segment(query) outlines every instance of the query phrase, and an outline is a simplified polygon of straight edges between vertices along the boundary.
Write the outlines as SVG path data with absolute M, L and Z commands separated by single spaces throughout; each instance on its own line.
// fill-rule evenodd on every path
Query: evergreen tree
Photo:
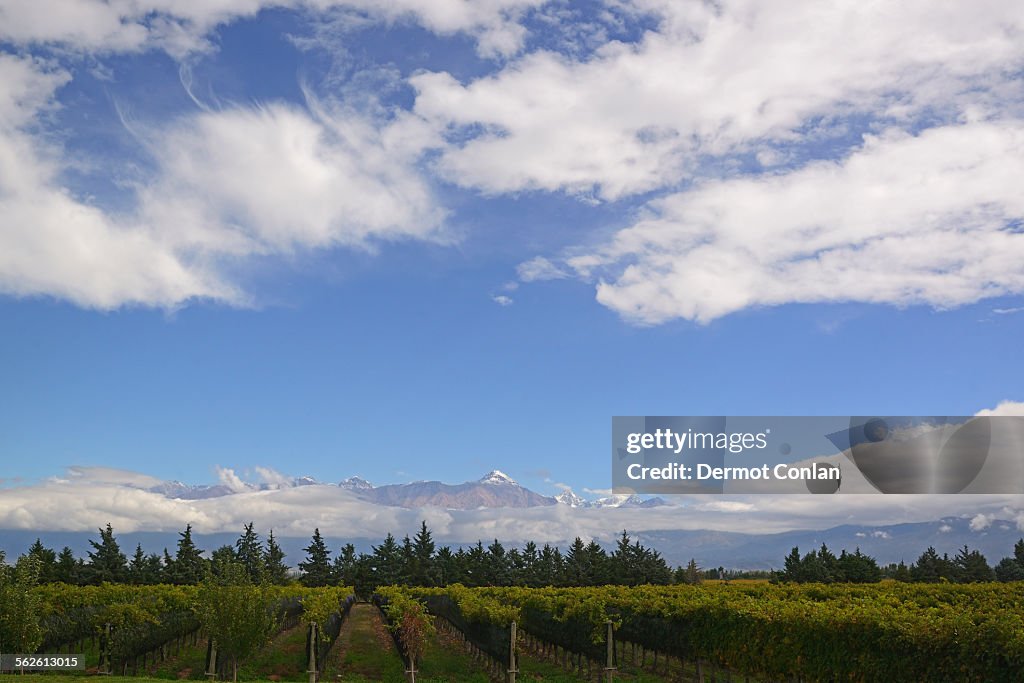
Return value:
M 127 576 L 129 583 L 136 585 L 142 585 L 148 583 L 146 575 L 147 564 L 145 554 L 140 543 L 139 543 L 133 556 L 129 563 Z
M 81 560 L 76 559 L 70 547 L 65 546 L 61 551 L 57 558 L 55 570 L 55 580 L 61 582 L 74 585 L 80 584 L 82 580 L 82 564 Z
M 401 583 L 402 561 L 402 550 L 391 533 L 388 533 L 385 539 L 380 546 L 373 547 L 371 565 L 374 578 L 374 586 L 395 585 Z
M 843 550 L 838 561 L 839 574 L 844 578 L 842 580 L 853 583 L 868 583 L 879 582 L 882 577 L 882 573 L 875 559 L 862 553 L 858 547 L 852 555 Z
M 482 585 L 497 586 L 511 586 L 511 575 L 507 564 L 506 551 L 497 538 L 487 548 L 485 567 L 485 583 Z
M 234 547 L 226 544 L 217 548 L 211 553 L 210 564 L 210 570 L 213 576 L 219 579 L 224 579 L 232 572 L 239 568 L 244 572 L 249 582 L 253 582 L 253 578 L 249 576 L 248 571 L 244 564 L 239 562 Z
M 1015 558 L 1007 557 L 1001 560 L 999 564 L 995 567 L 994 574 L 997 580 L 1003 582 L 1020 581 L 1024 581 L 1024 567 Z
M 803 573 L 803 567 L 799 549 L 796 545 L 785 558 L 783 571 L 778 576 L 779 580 L 790 582 L 800 582 L 804 580 Z
M 127 572 L 127 559 L 121 551 L 113 533 L 112 526 L 108 523 L 105 529 L 100 529 L 100 541 L 88 540 L 94 551 L 87 552 L 90 559 L 88 567 L 89 582 L 95 584 L 106 582 L 116 583 L 124 580 Z
M 235 559 L 243 566 L 251 581 L 258 583 L 262 581 L 266 569 L 265 558 L 258 534 L 254 530 L 254 522 L 244 525 L 244 531 L 235 544 Z
M 916 582 L 937 583 L 945 572 L 943 565 L 943 560 L 938 555 L 934 547 L 929 546 L 922 554 L 917 561 L 910 567 L 910 574 L 912 581 Z
M 428 587 L 436 584 L 437 579 L 433 564 L 435 547 L 431 534 L 424 519 L 412 545 L 412 551 L 408 576 L 408 580 L 411 585 Z
M 342 547 L 341 551 L 336 557 L 332 571 L 334 583 L 345 586 L 353 586 L 355 582 L 358 558 L 353 544 L 349 543 Z
M 697 565 L 697 561 L 691 557 L 689 562 L 686 564 L 686 568 L 683 573 L 683 583 L 691 586 L 695 586 L 701 582 L 700 575 L 700 569 Z
M 305 548 L 307 555 L 306 559 L 298 564 L 301 574 L 300 580 L 304 586 L 311 587 L 329 586 L 331 578 L 330 552 L 327 548 L 321 536 L 318 528 L 316 528 L 310 545 Z
M 27 554 L 31 557 L 35 559 L 38 569 L 38 583 L 50 583 L 56 581 L 56 573 L 57 557 L 55 551 L 46 547 L 41 543 L 41 539 L 37 538 L 33 544 L 29 549 Z
M 146 565 L 145 574 L 147 583 L 154 584 L 164 583 L 165 579 L 161 559 L 159 555 L 155 553 L 149 553 L 146 558 Z
M 607 554 L 601 546 L 595 541 L 591 540 L 586 547 L 587 563 L 589 566 L 588 585 L 605 585 L 609 583 L 611 575 L 610 561 Z
M 984 582 L 991 581 L 995 578 L 993 572 L 984 555 L 978 550 L 971 550 L 965 544 L 953 561 L 956 568 L 956 576 L 959 582 L 963 583 Z
M 467 586 L 473 587 L 489 585 L 488 581 L 489 579 L 488 574 L 489 566 L 487 553 L 482 544 L 481 540 L 476 545 L 471 547 L 464 555 L 461 559 L 464 569 L 463 577 Z
M 204 578 L 208 565 L 202 556 L 203 551 L 197 548 L 192 538 L 191 524 L 188 524 L 183 532 L 179 532 L 179 539 L 176 553 L 169 576 L 172 583 L 179 585 L 196 585 Z
M 444 586 L 457 582 L 460 575 L 455 555 L 449 546 L 442 546 L 436 553 L 434 561 L 437 579 L 437 585 Z
M 577 536 L 566 552 L 561 583 L 566 586 L 585 586 L 590 585 L 590 579 L 591 569 L 586 547 L 581 538 Z
M 278 585 L 285 585 L 288 581 L 288 567 L 284 562 L 285 554 L 274 537 L 272 529 L 268 535 L 266 542 L 266 550 L 264 554 L 264 563 L 266 570 L 266 577 L 268 582 Z

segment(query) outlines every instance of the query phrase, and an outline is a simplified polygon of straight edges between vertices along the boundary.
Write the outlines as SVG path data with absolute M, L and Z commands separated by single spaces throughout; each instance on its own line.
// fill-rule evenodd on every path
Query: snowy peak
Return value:
M 498 485 L 507 484 L 519 486 L 517 482 L 507 475 L 499 470 L 493 470 L 477 481 L 479 482 L 477 483 Z
M 366 491 L 371 490 L 375 487 L 370 482 L 358 476 L 351 476 L 341 481 L 338 485 L 343 489 L 355 491 Z
M 583 507 L 587 505 L 586 501 L 573 492 L 571 489 L 566 489 L 555 498 L 561 504 L 567 505 L 572 508 Z
M 314 478 L 307 476 L 300 477 L 293 478 L 292 485 L 297 487 L 302 486 L 317 485 L 321 483 Z

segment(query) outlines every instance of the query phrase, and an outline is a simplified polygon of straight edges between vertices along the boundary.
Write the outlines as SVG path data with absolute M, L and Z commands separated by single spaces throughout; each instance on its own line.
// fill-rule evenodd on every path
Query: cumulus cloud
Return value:
M 979 513 L 971 519 L 969 524 L 971 531 L 982 531 L 988 528 L 991 524 L 994 518 L 994 515 L 988 515 Z
M 921 1 L 886 6 L 866 4 L 837 7 L 809 1 L 779 7 L 750 0 L 733 0 L 720 3 L 622 3 L 661 21 L 657 30 L 648 31 L 637 44 L 610 41 L 587 58 L 575 59 L 548 50 L 529 53 L 495 74 L 463 83 L 446 73 L 425 73 L 410 79 L 418 94 L 415 109 L 423 117 L 450 128 L 452 144 L 443 149 L 437 168 L 453 181 L 491 193 L 530 190 L 563 191 L 611 200 L 664 187 L 694 176 L 707 159 L 743 152 L 777 161 L 805 142 L 846 137 L 855 118 L 907 123 L 926 113 L 931 119 L 956 117 L 969 108 L 977 112 L 1000 112 L 1011 106 L 1019 110 L 1021 84 L 1014 77 L 1024 54 L 1019 37 L 1024 24 L 1021 8 L 992 0 L 979 4 L 941 6 Z
M 91 531 L 109 521 L 120 531 L 178 531 L 191 522 L 198 533 L 235 532 L 251 520 L 282 535 L 307 537 L 313 526 L 328 536 L 380 538 L 389 531 L 414 528 L 425 518 L 438 537 L 447 541 L 474 541 L 482 537 L 512 541 L 560 541 L 577 536 L 610 540 L 623 528 L 633 531 L 658 530 L 707 530 L 763 533 L 827 527 L 850 523 L 874 525 L 932 520 L 955 511 L 995 518 L 998 514 L 1024 524 L 1020 496 L 901 496 L 855 495 L 823 496 L 674 496 L 669 507 L 641 509 L 574 509 L 562 505 L 520 509 L 445 510 L 436 508 L 405 509 L 372 504 L 337 486 L 323 485 L 257 490 L 247 485 L 232 469 L 219 469 L 220 481 L 239 491 L 230 495 L 198 500 L 171 498 L 142 488 L 151 478 L 134 473 L 79 468 L 63 477 L 0 489 L 0 528 L 44 531 Z
M 1010 227 L 1024 217 L 1024 199 L 1012 179 L 1024 174 L 1024 122 L 977 122 L 932 128 L 913 136 L 895 132 L 865 139 L 862 147 L 841 162 L 816 162 L 787 173 L 710 182 L 650 203 L 650 214 L 615 235 L 603 248 L 575 256 L 569 262 L 584 277 L 600 277 L 597 300 L 629 319 L 648 325 L 682 317 L 703 323 L 744 308 L 798 302 L 858 301 L 904 305 L 926 303 L 940 308 L 961 305 L 990 296 L 1024 293 L 1024 274 L 1017 265 L 1024 257 L 1024 234 Z
M 216 466 L 215 471 L 217 475 L 219 483 L 225 486 L 233 492 L 239 493 L 251 490 L 252 487 L 238 476 L 233 469 Z
M 1024 402 L 1008 400 L 1003 400 L 994 408 L 981 410 L 976 413 L 977 416 L 1024 416 Z
M 511 297 L 504 295 L 497 295 L 491 297 L 494 302 L 500 306 L 505 307 L 510 306 L 515 302 Z

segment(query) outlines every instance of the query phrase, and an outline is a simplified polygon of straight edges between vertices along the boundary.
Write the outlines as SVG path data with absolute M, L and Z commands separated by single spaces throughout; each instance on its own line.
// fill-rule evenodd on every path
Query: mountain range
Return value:
M 377 486 L 358 476 L 347 477 L 336 485 L 361 499 L 380 505 L 408 508 L 435 507 L 457 510 L 470 510 L 484 508 L 526 508 L 559 505 L 565 505 L 572 508 L 603 508 L 607 507 L 646 508 L 668 505 L 663 499 L 657 497 L 645 499 L 635 495 L 613 495 L 587 501 L 568 489 L 554 497 L 537 493 L 524 487 L 500 470 L 493 470 L 477 480 L 454 485 L 438 481 L 425 481 Z M 289 481 L 275 484 L 248 484 L 232 487 L 225 484 L 205 485 L 190 485 L 178 481 L 164 482 L 146 489 L 173 499 L 194 500 L 214 498 L 252 490 L 271 490 L 281 488 L 319 485 L 333 486 L 309 477 L 297 477 Z

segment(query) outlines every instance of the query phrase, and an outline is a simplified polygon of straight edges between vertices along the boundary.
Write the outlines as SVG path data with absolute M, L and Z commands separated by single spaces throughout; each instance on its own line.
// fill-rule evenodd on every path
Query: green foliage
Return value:
M 277 585 L 285 585 L 288 581 L 288 567 L 284 562 L 285 554 L 276 540 L 271 529 L 266 541 L 266 549 L 264 555 L 264 561 L 267 579 L 271 583 Z
M 94 550 L 88 552 L 90 560 L 88 567 L 88 576 L 90 583 L 97 584 L 108 582 L 119 582 L 124 581 L 127 575 L 127 559 L 121 551 L 113 533 L 112 526 L 108 523 L 104 529 L 99 529 L 100 541 L 88 540 Z
M 35 590 L 40 570 L 39 558 L 31 554 L 21 557 L 13 568 L 5 564 L 3 552 L 0 550 L 0 651 L 7 652 L 33 653 L 42 641 L 43 633 L 40 625 L 41 601 Z
M 305 587 L 318 587 L 330 585 L 332 578 L 332 572 L 329 557 L 330 553 L 317 528 L 314 532 L 310 545 L 305 548 L 308 557 L 298 565 L 302 574 L 300 580 Z
M 321 640 L 325 642 L 329 640 L 329 636 L 325 629 L 331 616 L 341 611 L 343 602 L 352 594 L 351 589 L 341 586 L 336 587 L 326 587 L 310 590 L 301 598 L 302 610 L 302 620 L 304 624 L 316 623 L 319 627 L 318 632 Z
M 192 539 L 192 529 L 189 523 L 184 531 L 179 533 L 180 537 L 177 546 L 177 551 L 174 559 L 168 570 L 168 577 L 171 583 L 179 585 L 191 585 L 199 583 L 207 573 L 207 564 L 202 555 L 203 551 L 198 548 Z
M 227 657 L 236 673 L 238 661 L 249 655 L 268 642 L 279 626 L 280 618 L 276 607 L 278 600 L 274 590 L 267 584 L 254 584 L 250 579 L 245 567 L 237 562 L 229 562 L 223 566 L 219 577 L 211 574 L 199 585 L 196 596 L 195 611 L 205 631 L 214 639 L 219 653 Z

